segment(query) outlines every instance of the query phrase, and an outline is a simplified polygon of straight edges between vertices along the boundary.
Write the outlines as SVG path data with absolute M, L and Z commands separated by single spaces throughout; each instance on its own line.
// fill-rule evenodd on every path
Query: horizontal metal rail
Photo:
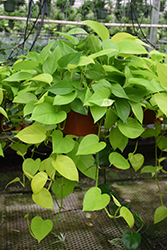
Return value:
M 125 23 L 101 23 L 104 25 L 110 27 L 139 27 L 139 26 L 143 28 L 151 27 L 156 28 L 167 28 L 167 24 L 140 24 L 140 25 L 136 23 L 135 24 Z M 87 25 L 83 22 L 74 21 L 56 20 L 44 19 L 44 23 L 62 24 L 67 25 Z M 25 21 L 28 19 L 25 17 L 7 16 L 4 16 L 0 15 L 0 19 L 14 20 L 19 21 Z M 36 22 L 34 21 L 41 22 L 41 19 L 36 20 L 36 18 L 29 18 L 29 21 Z

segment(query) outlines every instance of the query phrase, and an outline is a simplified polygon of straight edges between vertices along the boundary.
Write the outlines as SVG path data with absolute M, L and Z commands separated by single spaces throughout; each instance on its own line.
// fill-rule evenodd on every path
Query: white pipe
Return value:
M 54 20 L 44 19 L 44 23 L 65 24 L 63 25 L 87 25 L 84 22 L 72 21 Z M 136 24 L 124 23 L 101 23 L 104 25 L 110 27 L 139 27 L 139 24 L 135 23 Z M 5 19 L 19 21 L 25 21 L 28 19 L 24 17 L 8 16 L 1 16 L 0 14 L 0 19 Z M 167 28 L 167 24 L 140 24 L 140 27 L 145 28 L 149 27 L 160 28 Z M 36 20 L 36 18 L 29 18 L 29 21 L 35 22 Z M 41 20 L 42 19 L 38 19 L 37 22 L 40 22 Z

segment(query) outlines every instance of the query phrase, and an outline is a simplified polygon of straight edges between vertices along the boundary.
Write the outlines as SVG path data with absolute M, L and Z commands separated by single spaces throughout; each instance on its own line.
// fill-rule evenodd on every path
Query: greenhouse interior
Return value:
M 167 187 L 167 0 L 12 0 L 0 0 L 0 177 L 0 250 L 110 250 L 163 250 L 167 249 Z

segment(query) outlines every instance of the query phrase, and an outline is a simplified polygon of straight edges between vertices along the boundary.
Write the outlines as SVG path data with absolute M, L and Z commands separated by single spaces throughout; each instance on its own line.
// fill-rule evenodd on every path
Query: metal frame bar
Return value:
M 72 21 L 54 20 L 44 19 L 44 23 L 65 24 L 68 25 L 87 25 L 84 22 Z M 137 23 L 133 24 L 127 23 L 101 23 L 104 25 L 110 27 L 138 27 L 139 25 Z M 0 14 L 0 19 L 4 19 L 20 21 L 25 21 L 28 19 L 25 17 L 7 16 L 1 16 Z M 167 24 L 140 24 L 140 28 L 141 27 L 146 27 L 163 28 L 167 28 Z M 35 21 L 39 22 L 42 20 L 40 19 L 36 20 L 36 18 L 30 18 L 29 21 L 35 22 Z

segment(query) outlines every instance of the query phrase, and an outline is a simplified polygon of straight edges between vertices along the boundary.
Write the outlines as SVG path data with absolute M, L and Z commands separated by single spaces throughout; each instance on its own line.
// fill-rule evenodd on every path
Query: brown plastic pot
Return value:
M 155 111 L 147 109 L 147 110 L 144 111 L 143 125 L 154 124 L 155 120 L 156 120 L 156 116 Z
M 72 110 L 67 114 L 66 124 L 65 122 L 65 128 L 61 131 L 65 134 L 70 134 L 78 136 L 84 136 L 90 134 L 98 134 L 98 128 L 97 124 L 94 124 L 94 121 L 92 116 L 90 112 L 87 114 L 89 115 L 85 115 L 77 113 Z

